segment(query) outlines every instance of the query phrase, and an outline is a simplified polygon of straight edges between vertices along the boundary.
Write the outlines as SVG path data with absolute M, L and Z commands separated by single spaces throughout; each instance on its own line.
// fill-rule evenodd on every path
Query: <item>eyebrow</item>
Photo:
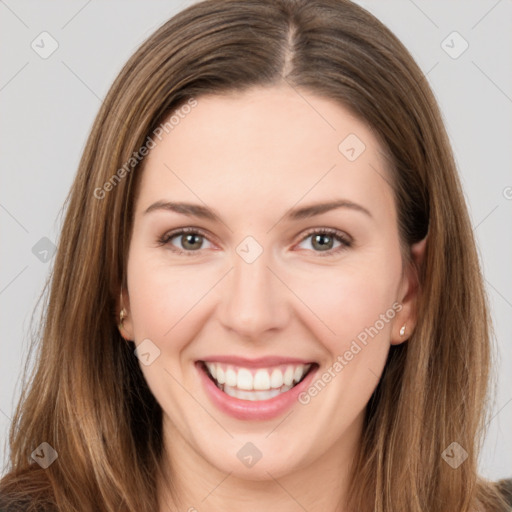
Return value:
M 333 201 L 313 204 L 303 207 L 288 210 L 283 217 L 286 220 L 291 221 L 304 219 L 319 215 L 338 208 L 346 208 L 363 213 L 372 219 L 373 217 L 369 210 L 358 204 L 345 199 L 340 199 Z M 183 202 L 173 202 L 161 200 L 149 206 L 144 212 L 144 214 L 159 210 L 163 210 L 170 211 L 185 215 L 214 221 L 220 220 L 220 216 L 214 210 L 202 205 Z

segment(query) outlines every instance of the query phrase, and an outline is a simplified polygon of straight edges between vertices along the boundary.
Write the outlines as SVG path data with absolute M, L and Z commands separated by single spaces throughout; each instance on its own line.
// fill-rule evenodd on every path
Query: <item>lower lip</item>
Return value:
M 318 368 L 312 369 L 301 382 L 289 390 L 269 400 L 255 401 L 242 400 L 228 395 L 219 389 L 206 373 L 202 366 L 202 363 L 195 363 L 199 372 L 207 394 L 215 406 L 223 412 L 238 419 L 245 420 L 269 420 L 278 417 L 288 410 L 295 403 L 297 403 L 299 394 L 308 388 Z

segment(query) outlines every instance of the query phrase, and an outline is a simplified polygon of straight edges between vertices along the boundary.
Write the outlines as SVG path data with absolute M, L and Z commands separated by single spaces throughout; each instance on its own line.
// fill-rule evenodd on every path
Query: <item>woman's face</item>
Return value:
M 415 279 L 407 266 L 402 272 L 396 209 L 385 159 L 371 130 L 336 102 L 285 86 L 253 89 L 243 94 L 198 97 L 196 106 L 182 110 L 148 155 L 138 194 L 128 262 L 128 289 L 124 297 L 128 314 L 122 333 L 137 344 L 141 368 L 151 390 L 164 411 L 164 431 L 171 460 L 192 459 L 227 473 L 257 480 L 282 476 L 331 459 L 337 466 L 349 460 L 360 434 L 365 407 L 380 378 L 391 344 L 406 340 L 414 326 Z M 398 333 L 405 322 L 407 330 L 404 337 Z M 335 208 L 320 206 L 338 202 Z

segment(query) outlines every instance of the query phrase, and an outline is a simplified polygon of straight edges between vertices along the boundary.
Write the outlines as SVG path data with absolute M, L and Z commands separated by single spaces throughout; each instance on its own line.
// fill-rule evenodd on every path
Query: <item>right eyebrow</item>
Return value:
M 173 202 L 160 200 L 154 203 L 147 208 L 144 212 L 145 215 L 153 211 L 162 210 L 172 211 L 184 215 L 213 220 L 220 218 L 214 211 L 207 207 L 195 204 L 182 202 Z

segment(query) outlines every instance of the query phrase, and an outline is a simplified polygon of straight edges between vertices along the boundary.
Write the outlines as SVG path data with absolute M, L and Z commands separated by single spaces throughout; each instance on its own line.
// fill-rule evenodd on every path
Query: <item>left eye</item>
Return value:
M 302 243 L 311 238 L 311 246 L 320 250 L 313 251 L 325 254 L 319 254 L 319 256 L 328 256 L 343 250 L 351 246 L 352 242 L 342 233 L 336 230 L 328 230 L 318 230 L 310 233 L 302 239 L 301 243 Z M 334 248 L 333 245 L 336 240 L 340 244 Z

